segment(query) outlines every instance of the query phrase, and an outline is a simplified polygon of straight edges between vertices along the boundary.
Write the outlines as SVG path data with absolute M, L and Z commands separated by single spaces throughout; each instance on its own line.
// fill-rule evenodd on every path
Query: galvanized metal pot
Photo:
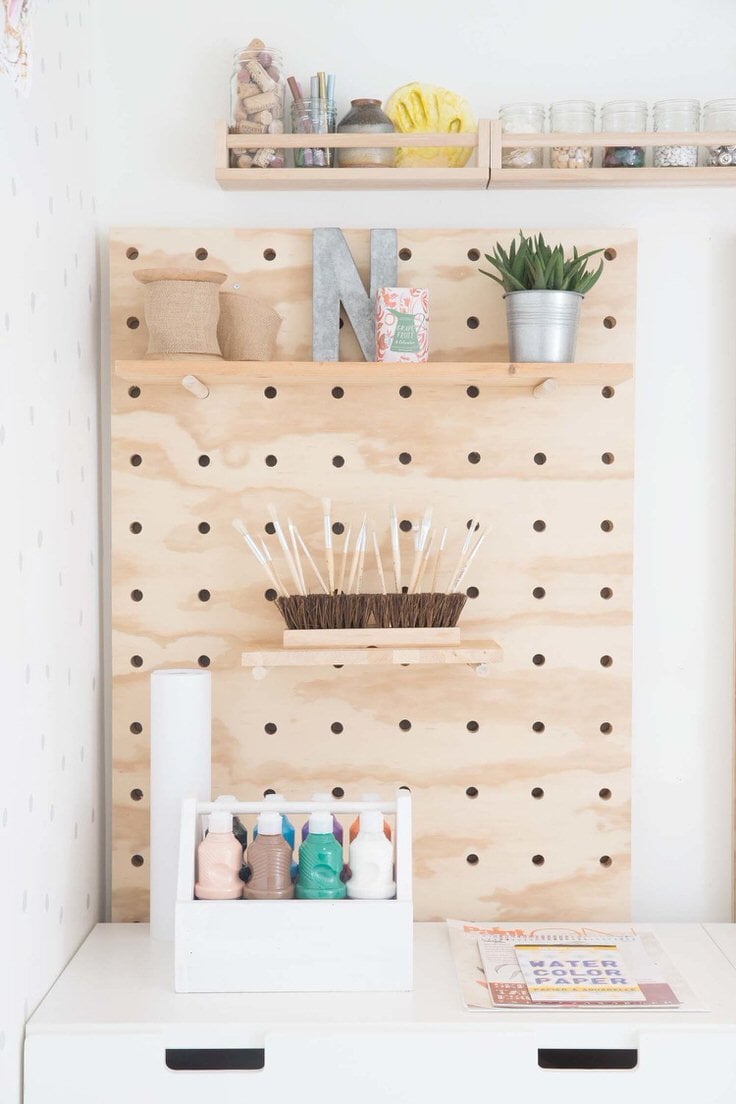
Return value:
M 573 362 L 575 357 L 575 348 L 583 296 L 576 292 L 552 290 L 525 290 L 507 293 L 505 297 L 509 346 L 509 357 L 512 362 Z

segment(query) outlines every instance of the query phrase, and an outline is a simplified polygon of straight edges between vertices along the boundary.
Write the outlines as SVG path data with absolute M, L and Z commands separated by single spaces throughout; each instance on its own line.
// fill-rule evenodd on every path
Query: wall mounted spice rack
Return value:
M 226 121 L 217 121 L 215 181 L 225 190 L 467 189 L 581 187 L 627 187 L 681 185 L 698 186 L 725 186 L 736 184 L 736 173 L 731 166 L 578 168 L 510 168 L 502 165 L 502 149 L 511 147 L 548 149 L 559 146 L 603 148 L 617 145 L 650 147 L 658 145 L 736 146 L 736 133 L 728 131 L 518 134 L 502 133 L 500 120 L 480 120 L 476 131 L 460 134 L 319 134 L 318 145 L 324 148 L 411 148 L 452 147 L 473 149 L 473 164 L 460 168 L 417 167 L 351 168 L 230 168 L 230 150 L 273 147 L 277 137 L 279 149 L 303 148 L 304 134 L 272 135 L 230 135 Z

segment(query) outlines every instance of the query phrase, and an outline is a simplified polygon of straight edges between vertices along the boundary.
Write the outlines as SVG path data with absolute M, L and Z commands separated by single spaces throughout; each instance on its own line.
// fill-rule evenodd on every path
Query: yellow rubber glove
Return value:
M 417 82 L 413 82 L 396 90 L 388 100 L 385 110 L 399 133 L 461 133 L 475 130 L 476 123 L 468 103 L 463 97 L 439 86 Z M 463 167 L 472 155 L 472 148 L 428 147 L 424 148 L 401 148 L 397 150 L 396 165 L 406 167 Z

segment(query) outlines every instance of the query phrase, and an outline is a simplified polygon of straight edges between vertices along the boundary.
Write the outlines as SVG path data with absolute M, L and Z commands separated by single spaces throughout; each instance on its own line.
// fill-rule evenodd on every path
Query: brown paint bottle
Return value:
M 282 835 L 282 815 L 276 811 L 268 811 L 258 814 L 258 833 L 253 840 L 247 850 L 247 862 L 251 872 L 249 880 L 243 887 L 243 897 L 252 900 L 280 900 L 294 898 L 294 887 L 291 876 L 292 848 Z

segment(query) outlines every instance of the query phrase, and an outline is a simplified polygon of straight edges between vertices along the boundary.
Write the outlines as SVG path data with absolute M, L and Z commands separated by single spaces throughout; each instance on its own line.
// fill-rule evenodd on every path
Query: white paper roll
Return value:
M 172 941 L 174 937 L 174 910 L 176 891 L 181 805 L 183 799 L 193 797 L 201 801 L 211 800 L 211 672 L 197 669 L 162 669 L 151 673 L 150 764 L 150 931 L 153 938 Z

